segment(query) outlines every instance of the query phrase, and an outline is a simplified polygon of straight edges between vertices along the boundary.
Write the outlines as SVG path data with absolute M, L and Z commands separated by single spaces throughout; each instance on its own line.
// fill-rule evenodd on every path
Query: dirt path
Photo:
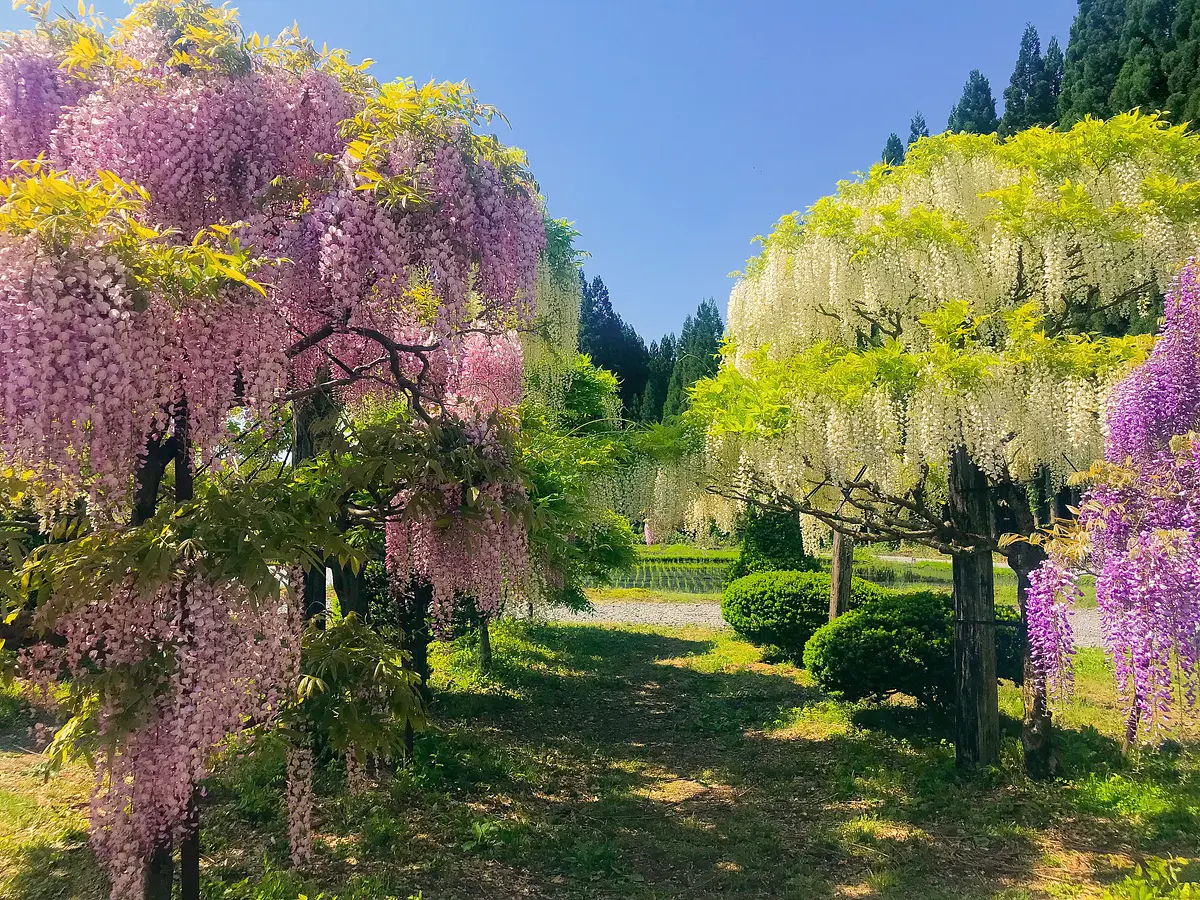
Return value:
M 594 613 L 572 613 L 555 610 L 553 617 L 560 621 L 583 621 L 679 627 L 694 626 L 721 628 L 726 626 L 721 616 L 719 603 L 635 602 L 594 604 Z M 1081 609 L 1074 612 L 1072 619 L 1076 645 L 1080 647 L 1097 647 L 1102 646 L 1098 612 L 1094 609 Z

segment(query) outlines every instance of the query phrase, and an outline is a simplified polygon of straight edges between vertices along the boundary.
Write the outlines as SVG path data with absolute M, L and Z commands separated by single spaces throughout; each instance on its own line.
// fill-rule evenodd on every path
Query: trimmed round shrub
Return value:
M 923 704 L 936 705 L 949 700 L 953 686 L 953 629 L 952 610 L 945 594 L 924 591 L 896 593 L 881 597 L 826 624 L 814 633 L 804 650 L 804 664 L 819 686 L 848 700 L 880 700 L 895 692 L 909 694 Z
M 954 687 L 954 620 L 951 596 L 943 592 L 916 591 L 908 592 L 887 592 L 816 630 L 804 650 L 804 664 L 820 687 L 845 699 L 879 701 L 894 693 L 908 694 L 926 706 L 946 706 L 952 702 Z M 1023 640 L 1016 611 L 1006 607 L 997 607 L 997 676 L 1021 681 Z
M 741 525 L 741 549 L 738 557 L 728 569 L 726 580 L 731 582 L 750 574 L 774 571 L 815 571 L 820 568 L 817 561 L 806 554 L 798 515 L 771 511 L 762 511 L 750 506 Z
M 799 660 L 809 639 L 824 624 L 828 622 L 831 582 L 829 573 L 800 571 L 774 571 L 748 575 L 731 582 L 724 591 L 721 607 L 724 619 L 734 630 L 754 643 L 776 647 L 786 656 Z M 856 607 L 885 594 L 885 590 L 855 577 L 851 590 L 851 607 Z

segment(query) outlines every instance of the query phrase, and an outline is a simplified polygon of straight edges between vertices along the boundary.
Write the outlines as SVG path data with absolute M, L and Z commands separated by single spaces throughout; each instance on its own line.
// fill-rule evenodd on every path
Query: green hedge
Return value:
M 951 596 L 943 592 L 917 591 L 909 592 L 887 592 L 818 629 L 806 645 L 803 662 L 819 686 L 846 699 L 878 701 L 893 693 L 904 693 L 929 706 L 946 706 L 952 702 L 954 687 L 953 633 L 954 622 Z M 998 676 L 1018 682 L 1022 680 L 1022 655 L 1024 640 L 1017 611 L 1002 606 L 996 609 Z
M 817 561 L 806 554 L 798 515 L 771 511 L 762 511 L 750 506 L 741 525 L 741 551 L 729 569 L 727 579 L 731 582 L 750 574 L 775 571 L 811 571 L 819 568 Z
M 748 575 L 731 582 L 724 591 L 721 607 L 724 619 L 737 632 L 753 642 L 779 648 L 785 656 L 800 660 L 806 643 L 815 631 L 828 621 L 831 580 L 829 573 L 800 571 L 775 571 Z M 855 577 L 851 590 L 851 607 L 856 607 L 884 594 L 884 589 Z

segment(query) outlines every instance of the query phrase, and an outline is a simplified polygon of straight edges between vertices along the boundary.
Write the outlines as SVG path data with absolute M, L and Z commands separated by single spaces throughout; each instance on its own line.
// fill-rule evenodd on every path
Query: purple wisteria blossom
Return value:
M 1200 671 L 1200 437 L 1195 433 L 1200 426 L 1200 265 L 1191 260 L 1166 297 L 1165 323 L 1150 358 L 1115 388 L 1110 397 L 1106 459 L 1112 468 L 1084 497 L 1080 523 L 1088 537 L 1089 567 L 1097 573 L 1096 589 L 1105 649 L 1112 660 L 1128 716 L 1128 740 L 1170 726 L 1180 713 L 1195 709 Z M 1052 558 L 1033 577 L 1028 609 L 1031 650 L 1035 665 L 1058 696 L 1070 687 L 1071 637 L 1067 610 L 1079 594 L 1075 573 L 1061 560 Z

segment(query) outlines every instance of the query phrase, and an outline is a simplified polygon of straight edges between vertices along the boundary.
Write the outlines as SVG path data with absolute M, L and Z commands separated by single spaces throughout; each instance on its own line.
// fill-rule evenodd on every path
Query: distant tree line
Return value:
M 711 298 L 701 302 L 694 314 L 686 317 L 679 335 L 669 334 L 647 346 L 634 327 L 614 311 L 607 286 L 598 275 L 590 280 L 581 272 L 583 299 L 581 311 L 580 351 L 589 355 L 595 365 L 613 372 L 619 378 L 619 393 L 626 418 L 646 422 L 658 422 L 679 416 L 688 406 L 688 390 L 697 380 L 715 375 L 718 368 L 717 356 L 724 328 L 719 308 Z
M 1080 0 L 1065 54 L 1052 36 L 1043 55 L 1037 28 L 1027 25 L 1022 36 L 1015 68 L 1003 96 L 1003 116 L 998 116 L 990 82 L 979 70 L 971 70 L 960 98 L 948 117 L 947 131 L 1007 136 L 1034 126 L 1070 127 L 1088 115 L 1103 119 L 1138 107 L 1145 111 L 1162 111 L 1175 123 L 1200 121 L 1200 0 Z M 903 162 L 908 147 L 928 132 L 920 112 L 913 118 L 908 143 L 902 143 L 897 133 L 889 135 L 881 158 L 892 166 Z

